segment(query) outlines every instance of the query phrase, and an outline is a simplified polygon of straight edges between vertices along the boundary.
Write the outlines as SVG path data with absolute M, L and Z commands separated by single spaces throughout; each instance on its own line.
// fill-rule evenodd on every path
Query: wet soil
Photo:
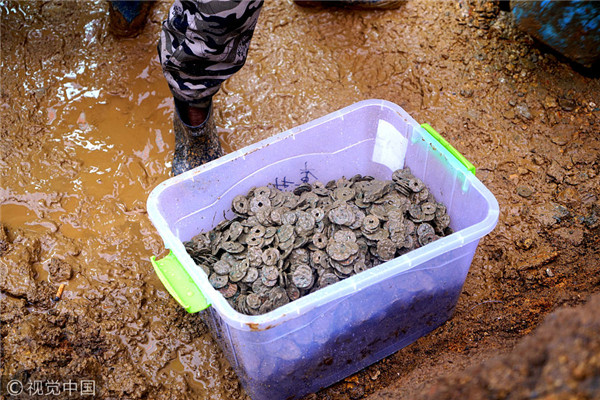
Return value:
M 600 295 L 594 295 L 586 305 L 573 308 L 563 308 L 550 314 L 534 332 L 523 339 L 507 354 L 491 358 L 482 363 L 473 364 L 463 371 L 447 377 L 443 377 L 424 387 L 403 387 L 393 385 L 370 397 L 371 400 L 380 400 L 404 398 L 440 400 L 463 399 L 597 399 L 600 388 L 600 334 Z
M 557 308 L 581 304 L 599 290 L 600 210 L 600 78 L 545 50 L 515 28 L 505 10 L 479 10 L 467 2 L 412 1 L 395 10 L 375 11 L 299 7 L 289 1 L 268 1 L 261 15 L 246 66 L 225 84 L 215 100 L 216 120 L 226 150 L 237 149 L 364 99 L 381 98 L 399 104 L 419 122 L 429 122 L 478 168 L 477 177 L 498 197 L 501 213 L 497 228 L 481 241 L 453 318 L 428 336 L 363 371 L 308 398 L 313 399 L 358 399 L 393 390 L 397 399 L 440 387 L 436 377 L 458 374 L 447 383 L 463 382 L 466 367 L 505 352 L 504 363 L 516 362 L 510 350 Z M 158 64 L 155 41 L 170 3 L 157 3 L 140 37 L 118 40 L 108 33 L 108 5 L 104 2 L 1 2 L 0 146 L 1 158 L 0 211 L 3 228 L 0 234 L 1 375 L 32 380 L 95 379 L 102 398 L 247 399 L 234 373 L 198 316 L 186 314 L 166 292 L 150 266 L 149 256 L 165 254 L 163 243 L 146 215 L 145 201 L 152 188 L 169 176 L 174 140 L 171 126 L 172 100 Z M 550 324 L 570 323 L 565 313 L 558 313 Z M 52 301 L 61 282 L 66 284 L 61 300 Z M 518 352 L 526 353 L 531 346 L 520 345 Z

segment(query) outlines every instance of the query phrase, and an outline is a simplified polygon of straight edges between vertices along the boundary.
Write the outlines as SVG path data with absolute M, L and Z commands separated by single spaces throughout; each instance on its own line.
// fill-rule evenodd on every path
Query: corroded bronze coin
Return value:
M 278 237 L 280 242 L 285 242 L 293 238 L 294 232 L 294 228 L 292 225 L 288 224 L 283 224 L 277 231 L 277 235 Z
M 358 245 L 354 242 L 339 242 L 334 240 L 330 240 L 326 248 L 328 254 L 333 260 L 338 261 L 342 261 L 355 254 L 358 250 Z
M 216 273 L 220 275 L 226 275 L 230 273 L 231 267 L 229 263 L 223 260 L 218 260 L 217 262 L 213 264 L 213 268 Z
M 230 281 L 234 282 L 238 282 L 243 279 L 247 272 L 249 267 L 248 261 L 247 260 L 243 260 L 239 262 L 238 262 L 233 265 L 232 266 L 229 276 Z
M 378 218 L 374 215 L 368 215 L 363 219 L 363 223 L 362 226 L 365 232 L 368 233 L 374 233 L 379 227 L 380 222 Z
M 331 273 L 325 273 L 319 278 L 318 283 L 318 287 L 322 288 L 335 283 L 339 281 L 339 279 L 335 274 Z
M 234 283 L 229 283 L 224 287 L 218 290 L 225 298 L 232 298 L 236 294 L 238 290 L 238 286 Z
M 329 220 L 333 223 L 339 225 L 351 225 L 355 219 L 355 215 L 353 211 L 347 204 L 343 204 L 329 211 L 328 216 Z
M 299 264 L 296 268 L 292 275 L 292 280 L 295 286 L 300 289 L 305 289 L 310 288 L 313 284 L 314 280 L 313 271 L 308 265 L 304 264 Z
M 258 247 L 254 246 L 250 246 L 247 250 L 247 258 L 251 267 L 257 267 L 261 265 L 262 263 L 262 257 L 263 251 Z
M 237 196 L 233 199 L 232 204 L 232 208 L 236 213 L 244 215 L 248 213 L 249 209 L 249 204 L 247 198 L 244 196 Z
M 356 242 L 356 236 L 354 232 L 352 230 L 348 229 L 343 229 L 336 231 L 334 235 L 334 240 L 338 242 Z
M 312 237 L 312 242 L 315 246 L 316 248 L 321 249 L 325 248 L 327 244 L 327 237 L 324 233 L 316 232 Z
M 280 252 L 275 248 L 268 248 L 263 252 L 262 256 L 262 260 L 264 264 L 268 266 L 272 266 L 276 265 L 280 258 Z
M 389 260 L 393 259 L 396 252 L 396 245 L 392 240 L 388 239 L 383 239 L 377 242 L 377 253 L 380 258 L 385 261 L 389 261 Z
M 222 288 L 227 285 L 229 280 L 227 275 L 220 275 L 216 273 L 212 273 L 209 277 L 209 281 L 214 288 L 218 289 Z
M 253 267 L 249 267 L 243 279 L 242 277 L 242 282 L 250 284 L 257 280 L 259 276 L 259 272 L 257 268 Z
M 266 196 L 254 196 L 250 201 L 249 207 L 250 211 L 251 212 L 256 214 L 257 213 L 271 207 L 271 203 L 270 199 Z
M 279 276 L 277 268 L 273 266 L 266 266 L 262 268 L 262 272 L 261 272 L 264 279 L 265 280 L 269 281 L 276 280 Z
M 255 293 L 251 293 L 247 295 L 246 299 L 246 303 L 250 308 L 254 309 L 258 309 L 262 303 L 262 301 L 259 295 Z

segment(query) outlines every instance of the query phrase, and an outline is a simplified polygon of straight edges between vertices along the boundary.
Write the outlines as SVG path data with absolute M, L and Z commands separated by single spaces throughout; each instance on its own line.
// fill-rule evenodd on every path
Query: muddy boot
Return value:
M 109 3 L 109 29 L 112 34 L 118 37 L 135 37 L 143 30 L 149 13 L 155 1 L 119 0 L 111 0 Z
M 172 166 L 172 171 L 174 176 L 179 174 L 222 156 L 224 153 L 218 138 L 212 110 L 212 102 L 208 109 L 208 114 L 206 120 L 201 124 L 197 126 L 191 126 L 182 121 L 177 105 L 174 114 L 175 151 Z

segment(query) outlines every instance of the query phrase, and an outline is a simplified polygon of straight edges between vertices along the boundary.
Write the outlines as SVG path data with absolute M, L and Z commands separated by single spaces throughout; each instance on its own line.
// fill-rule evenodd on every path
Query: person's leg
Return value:
M 212 97 L 219 89 L 221 84 L 241 68 L 245 62 L 249 46 L 263 2 L 262 0 L 242 1 L 205 0 L 189 1 L 176 0 L 170 10 L 168 19 L 164 21 L 158 48 L 161 63 L 163 71 L 175 100 L 174 127 L 176 138 L 176 146 L 172 170 L 175 175 L 218 157 L 223 154 L 212 119 Z

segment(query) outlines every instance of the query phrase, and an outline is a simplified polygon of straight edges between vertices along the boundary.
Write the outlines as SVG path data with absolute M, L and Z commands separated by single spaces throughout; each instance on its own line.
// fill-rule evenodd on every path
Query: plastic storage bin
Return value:
M 149 216 L 172 253 L 164 259 L 153 263 L 160 278 L 175 298 L 190 312 L 202 310 L 206 322 L 240 379 L 248 394 L 255 400 L 296 399 L 334 383 L 393 353 L 431 331 L 451 317 L 480 238 L 490 232 L 498 221 L 499 209 L 496 199 L 456 156 L 462 157 L 447 144 L 434 139 L 436 133 L 428 126 L 422 127 L 397 105 L 383 100 L 368 100 L 353 105 L 250 146 L 163 182 L 154 189 L 148 200 Z M 410 167 L 413 173 L 427 184 L 437 200 L 446 204 L 455 233 L 260 316 L 247 316 L 236 312 L 210 284 L 205 274 L 187 254 L 182 243 L 202 231 L 210 230 L 226 216 L 231 217 L 231 201 L 236 195 L 245 194 L 253 187 L 271 183 L 279 187 L 291 188 L 304 181 L 326 181 L 356 174 L 370 175 L 380 179 L 390 179 L 392 171 L 405 166 Z

